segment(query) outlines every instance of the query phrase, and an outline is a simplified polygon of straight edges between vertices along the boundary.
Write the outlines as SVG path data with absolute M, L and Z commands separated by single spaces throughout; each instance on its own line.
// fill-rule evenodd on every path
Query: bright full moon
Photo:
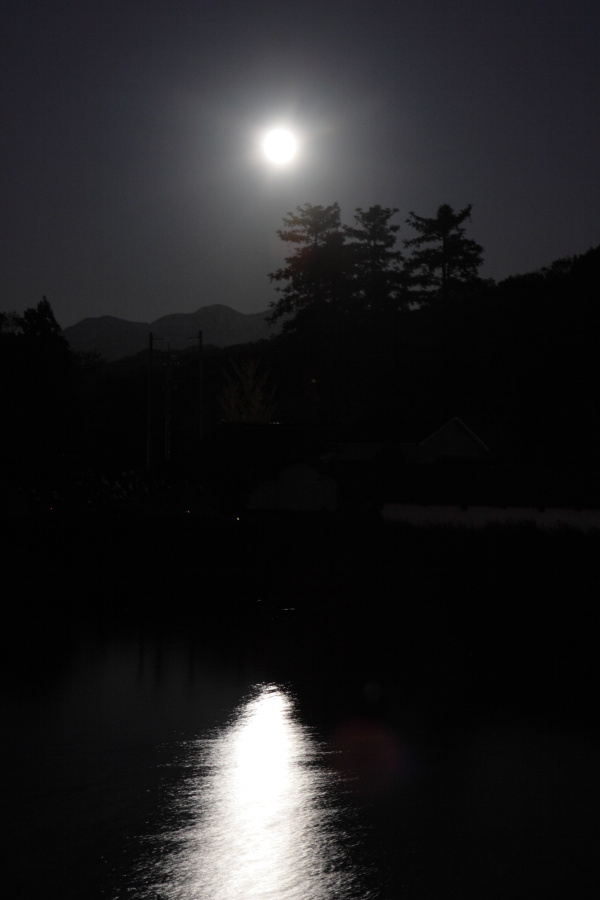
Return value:
M 284 129 L 274 129 L 267 134 L 263 142 L 263 149 L 268 159 L 277 164 L 284 164 L 292 160 L 295 155 L 297 147 L 297 143 L 293 135 L 288 131 Z

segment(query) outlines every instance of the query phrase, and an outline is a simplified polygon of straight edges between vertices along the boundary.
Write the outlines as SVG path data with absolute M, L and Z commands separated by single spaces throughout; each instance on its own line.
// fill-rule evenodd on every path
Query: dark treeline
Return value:
M 45 460 L 52 461 L 62 457 L 77 438 L 78 430 L 75 393 L 77 385 L 78 362 L 61 333 L 48 300 L 44 298 L 35 308 L 27 309 L 21 316 L 14 313 L 0 313 L 0 386 L 2 410 L 2 454 L 11 467 L 10 478 L 14 478 L 16 468 L 28 468 Z
M 407 221 L 418 234 L 403 241 L 406 257 L 396 248 L 397 226 L 390 224 L 395 211 L 378 207 L 356 211 L 357 228 L 345 228 L 339 222 L 339 208 L 304 207 L 289 215 L 279 236 L 292 249 L 283 267 L 270 276 L 279 288 L 279 298 L 272 306 L 272 318 L 284 320 L 283 336 L 262 352 L 278 392 L 280 416 L 396 425 L 443 421 L 453 416 L 502 434 L 503 452 L 515 461 L 531 465 L 594 464 L 598 457 L 598 356 L 595 348 L 596 304 L 600 282 L 600 246 L 580 256 L 559 260 L 543 270 L 494 283 L 479 277 L 483 248 L 464 234 L 471 206 L 455 214 L 449 206 L 441 206 L 436 217 L 428 220 L 411 213 Z
M 305 205 L 287 216 L 279 235 L 290 251 L 282 267 L 269 276 L 279 292 L 271 308 L 271 320 L 284 323 L 280 333 L 267 341 L 223 349 L 207 347 L 200 360 L 197 347 L 177 354 L 154 350 L 152 394 L 148 405 L 148 352 L 110 365 L 99 358 L 77 356 L 70 351 L 46 299 L 20 316 L 5 312 L 0 321 L 4 471 L 31 479 L 32 473 L 87 472 L 81 485 L 95 473 L 144 472 L 148 459 L 148 427 L 150 423 L 153 466 L 173 474 L 194 475 L 200 435 L 209 433 L 222 421 L 365 425 L 389 429 L 442 423 L 455 415 L 487 434 L 500 436 L 496 446 L 502 461 L 531 466 L 597 465 L 600 450 L 598 356 L 596 346 L 596 307 L 600 281 L 600 246 L 536 272 L 494 283 L 479 276 L 484 250 L 465 233 L 472 207 L 455 212 L 445 204 L 431 220 L 411 213 L 407 221 L 413 235 L 400 242 L 395 210 L 378 206 L 356 211 L 353 226 L 342 225 L 340 208 Z
M 271 321 L 291 315 L 283 324 L 286 331 L 301 331 L 311 327 L 316 314 L 322 325 L 341 326 L 345 318 L 362 325 L 375 321 L 389 324 L 398 311 L 423 306 L 440 299 L 446 303 L 465 296 L 482 283 L 477 272 L 483 261 L 483 248 L 465 235 L 465 221 L 470 218 L 471 205 L 456 213 L 448 204 L 440 206 L 435 217 L 426 219 L 411 212 L 407 221 L 417 235 L 402 242 L 411 251 L 407 257 L 396 247 L 400 225 L 391 222 L 398 210 L 377 205 L 365 210 L 358 208 L 355 212 L 353 226 L 342 225 L 340 208 L 337 203 L 327 207 L 306 204 L 284 218 L 284 228 L 278 231 L 278 237 L 291 249 L 284 266 L 268 276 L 277 285 L 278 299 L 272 306 Z

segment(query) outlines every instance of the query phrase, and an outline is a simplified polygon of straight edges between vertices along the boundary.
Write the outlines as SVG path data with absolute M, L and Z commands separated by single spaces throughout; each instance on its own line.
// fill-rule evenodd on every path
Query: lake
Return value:
M 224 667 L 194 642 L 155 636 L 126 636 L 107 639 L 80 639 L 60 653 L 43 677 L 3 687 L 5 737 L 2 757 L 9 871 L 14 883 L 12 896 L 183 898 L 254 898 L 366 898 L 374 895 L 362 856 L 360 816 L 333 756 L 340 753 L 303 716 L 292 686 L 265 681 L 251 663 L 235 660 Z
M 428 535 L 403 555 L 374 545 L 367 560 L 358 540 L 343 554 L 321 551 L 328 564 L 291 567 L 282 547 L 268 567 L 254 545 L 246 555 L 243 573 L 227 580 L 227 571 L 197 585 L 189 568 L 160 570 L 134 595 L 137 567 L 113 585 L 111 567 L 92 558 L 98 544 L 89 541 L 80 572 L 70 558 L 51 579 L 65 588 L 60 614 L 45 600 L 46 582 L 37 574 L 14 595 L 18 615 L 7 614 L 0 695 L 3 727 L 1 755 L 5 895 L 14 898 L 193 900 L 395 900 L 401 898 L 595 896 L 599 783 L 595 692 L 596 648 L 572 641 L 576 632 L 592 633 L 587 603 L 562 605 L 540 588 L 565 577 L 564 561 L 540 583 L 538 563 L 517 575 L 487 580 L 498 549 L 491 542 L 486 564 L 474 572 L 461 561 L 473 557 L 472 537 L 452 538 L 442 574 L 439 549 L 450 544 L 445 533 L 433 547 Z M 595 593 L 594 569 L 572 553 L 580 588 Z M 453 563 L 452 580 L 471 587 L 468 606 L 443 591 Z M 95 564 L 105 574 L 95 583 L 89 575 Z M 511 569 L 504 554 L 497 571 Z

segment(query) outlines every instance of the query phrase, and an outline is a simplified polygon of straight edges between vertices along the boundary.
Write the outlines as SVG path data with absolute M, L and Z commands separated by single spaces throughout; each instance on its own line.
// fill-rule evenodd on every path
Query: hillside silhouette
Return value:
M 190 346 L 190 341 L 196 339 L 199 331 L 203 332 L 205 343 L 220 347 L 251 342 L 265 338 L 273 333 L 265 321 L 266 313 L 241 313 L 227 306 L 216 304 L 201 308 L 193 313 L 176 313 L 164 316 L 150 323 L 135 322 L 111 316 L 88 318 L 64 329 L 63 334 L 75 352 L 96 353 L 108 361 L 113 361 L 133 355 L 147 348 L 150 330 L 174 350 L 184 350 Z

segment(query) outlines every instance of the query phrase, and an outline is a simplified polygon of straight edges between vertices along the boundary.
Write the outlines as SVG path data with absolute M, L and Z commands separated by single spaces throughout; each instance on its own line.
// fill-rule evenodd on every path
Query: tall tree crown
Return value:
M 335 203 L 326 207 L 307 204 L 297 207 L 296 213 L 289 213 L 284 219 L 284 228 L 276 232 L 283 242 L 293 245 L 293 252 L 285 258 L 285 265 L 269 275 L 270 281 L 284 284 L 276 289 L 280 296 L 278 301 L 273 304 L 269 318 L 272 323 L 284 315 L 298 312 L 311 305 L 339 303 L 345 292 L 345 276 L 343 254 L 344 236 L 341 225 L 339 204 Z
M 432 293 L 438 293 L 445 301 L 457 295 L 464 285 L 477 279 L 479 268 L 483 261 L 483 248 L 474 241 L 465 237 L 465 228 L 463 224 L 470 217 L 472 204 L 456 213 L 447 203 L 439 207 L 435 218 L 422 217 L 411 211 L 406 222 L 418 233 L 416 237 L 404 241 L 404 247 L 416 247 L 406 264 L 407 272 L 413 284 L 421 288 L 425 293 L 423 298 Z
M 271 323 L 285 315 L 294 314 L 294 319 L 284 327 L 296 329 L 301 321 L 314 320 L 312 313 L 318 310 L 332 322 L 332 316 L 357 317 L 362 311 L 386 311 L 399 305 L 402 283 L 400 263 L 402 255 L 395 247 L 399 226 L 390 222 L 398 210 L 377 205 L 366 210 L 359 208 L 355 211 L 354 226 L 341 226 L 339 205 L 335 203 L 330 206 L 304 204 L 284 218 L 284 227 L 277 232 L 280 238 L 291 246 L 292 252 L 286 257 L 284 266 L 269 275 L 271 281 L 282 284 L 276 288 L 280 298 L 272 304 Z
M 395 249 L 399 225 L 391 223 L 391 219 L 399 210 L 375 205 L 366 210 L 357 207 L 354 218 L 357 225 L 345 227 L 345 235 L 350 240 L 349 251 L 352 262 L 352 276 L 356 302 L 363 307 L 370 310 L 384 311 L 391 307 L 400 303 L 403 281 L 401 265 L 402 255 L 400 251 Z
M 277 231 L 278 236 L 285 242 L 292 243 L 306 243 L 321 247 L 333 234 L 337 234 L 341 227 L 339 203 L 335 203 L 329 206 L 313 205 L 307 203 L 302 206 L 298 206 L 295 213 L 289 212 L 283 221 L 285 227 Z

